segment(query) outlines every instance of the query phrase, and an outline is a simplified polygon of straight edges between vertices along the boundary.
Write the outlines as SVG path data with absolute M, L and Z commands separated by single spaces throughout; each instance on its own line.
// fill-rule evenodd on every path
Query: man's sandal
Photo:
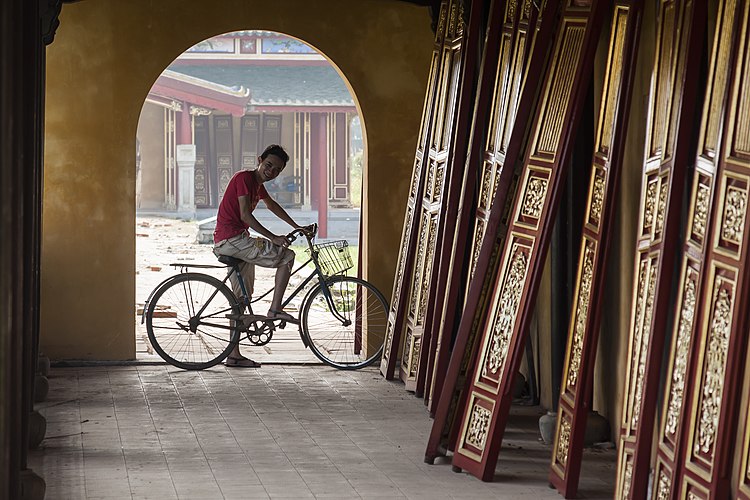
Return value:
M 256 368 L 261 367 L 261 363 L 255 361 L 248 358 L 242 357 L 234 357 L 230 356 L 226 358 L 224 365 L 228 367 Z
M 295 317 L 288 313 L 284 311 L 279 311 L 270 309 L 267 317 L 274 320 L 278 320 L 294 324 L 298 324 L 299 322 Z

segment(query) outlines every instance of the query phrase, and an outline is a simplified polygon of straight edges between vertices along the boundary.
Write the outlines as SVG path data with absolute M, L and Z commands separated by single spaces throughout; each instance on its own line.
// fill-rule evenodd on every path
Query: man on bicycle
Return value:
M 263 184 L 276 178 L 283 170 L 290 157 L 281 146 L 274 144 L 267 147 L 258 158 L 258 168 L 254 170 L 241 170 L 232 177 L 228 184 L 218 209 L 213 251 L 216 256 L 230 256 L 244 261 L 239 267 L 241 275 L 247 289 L 248 299 L 252 296 L 255 272 L 255 265 L 276 269 L 274 290 L 268 317 L 286 321 L 297 322 L 295 318 L 281 309 L 282 298 L 290 277 L 295 255 L 293 251 L 288 248 L 289 242 L 284 235 L 276 235 L 262 225 L 252 213 L 259 201 L 263 200 L 267 208 L 275 215 L 297 230 L 301 228 L 279 204 L 270 197 Z M 226 359 L 225 366 L 242 367 L 259 367 L 260 363 L 244 357 L 240 353 L 238 344 Z M 233 273 L 231 280 L 234 293 L 239 299 L 242 295 L 238 280 Z M 247 231 L 248 227 L 265 238 L 251 237 Z

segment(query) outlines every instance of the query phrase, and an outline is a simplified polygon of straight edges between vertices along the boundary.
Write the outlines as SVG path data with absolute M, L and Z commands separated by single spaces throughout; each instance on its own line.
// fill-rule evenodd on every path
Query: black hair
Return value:
M 273 155 L 278 157 L 284 162 L 284 166 L 289 161 L 289 156 L 282 146 L 276 144 L 268 145 L 260 156 L 262 160 L 266 159 L 268 155 Z

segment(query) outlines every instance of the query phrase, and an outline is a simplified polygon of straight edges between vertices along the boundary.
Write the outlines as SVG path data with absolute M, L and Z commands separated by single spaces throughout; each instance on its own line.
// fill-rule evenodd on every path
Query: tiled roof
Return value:
M 250 105 L 264 106 L 353 106 L 354 102 L 345 84 L 335 69 L 329 66 L 298 66 L 290 65 L 268 66 L 236 65 L 173 65 L 169 69 L 173 71 L 228 87 L 242 86 L 250 90 Z

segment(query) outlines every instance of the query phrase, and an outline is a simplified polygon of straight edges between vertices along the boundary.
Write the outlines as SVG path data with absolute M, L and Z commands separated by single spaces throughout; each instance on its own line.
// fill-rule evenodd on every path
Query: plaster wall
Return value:
M 324 53 L 341 71 L 356 97 L 367 138 L 363 243 L 365 276 L 389 296 L 391 289 L 433 41 L 428 10 L 405 2 L 327 0 L 323 1 L 284 0 L 261 2 L 254 0 L 217 0 L 211 3 L 186 0 L 134 1 L 97 0 L 64 5 L 55 41 L 47 50 L 46 124 L 41 293 L 41 349 L 54 359 L 127 359 L 135 357 L 134 327 L 135 261 L 135 141 L 138 119 L 148 90 L 164 68 L 183 51 L 199 41 L 224 32 L 247 29 L 272 30 L 298 37 Z

